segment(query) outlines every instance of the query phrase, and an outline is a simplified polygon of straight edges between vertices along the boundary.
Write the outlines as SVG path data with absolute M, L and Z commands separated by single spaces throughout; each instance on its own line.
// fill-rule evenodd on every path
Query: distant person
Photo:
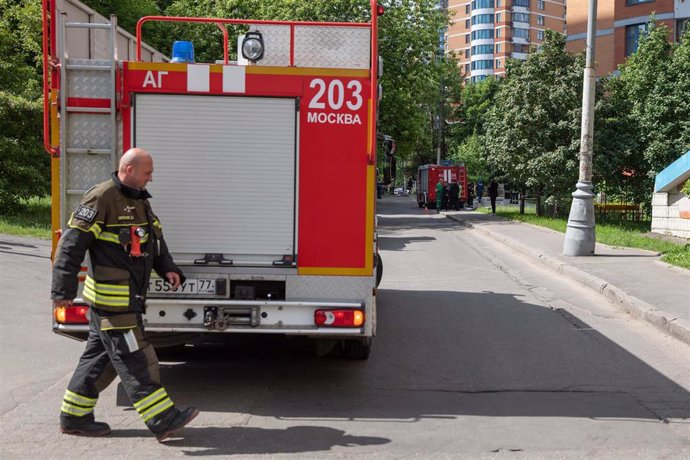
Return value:
M 478 201 L 478 206 L 481 206 L 482 202 L 484 187 L 483 181 L 479 180 L 477 183 L 476 188 L 476 193 Z
M 445 179 L 443 182 L 442 207 L 442 208 L 447 211 L 448 210 L 449 196 L 449 184 Z
M 459 210 L 459 198 L 460 188 L 457 182 L 457 180 L 453 179 L 449 187 L 449 202 L 451 210 Z
M 380 183 L 378 183 L 377 186 L 377 199 L 381 199 L 382 198 L 383 190 L 383 185 Z
M 471 209 L 475 208 L 473 206 L 473 194 L 474 196 L 473 189 L 473 184 L 468 182 L 467 187 L 467 198 L 466 205 L 468 205 Z
M 492 211 L 493 214 L 497 213 L 496 212 L 496 201 L 498 194 L 498 183 L 494 180 L 492 180 L 489 186 L 488 191 L 488 192 L 490 199 Z
M 441 209 L 444 190 L 444 182 L 441 178 L 437 184 L 435 188 L 436 198 L 436 205 L 437 213 L 440 213 Z

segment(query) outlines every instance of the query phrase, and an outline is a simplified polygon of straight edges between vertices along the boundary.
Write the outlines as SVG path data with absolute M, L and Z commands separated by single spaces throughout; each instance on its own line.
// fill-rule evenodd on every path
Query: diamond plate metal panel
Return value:
M 67 122 L 67 140 L 66 144 L 68 148 L 107 149 L 111 149 L 112 129 L 110 114 L 99 115 L 80 113 L 73 113 L 69 115 Z
M 67 85 L 68 97 L 96 98 L 110 98 L 114 89 L 111 83 L 111 76 L 110 71 L 98 70 L 69 70 Z M 67 65 L 91 65 L 110 66 L 113 61 L 104 60 L 70 59 Z
M 111 59 L 111 30 L 103 29 L 92 29 L 90 32 L 90 36 L 91 44 L 90 51 L 92 59 Z M 110 24 L 109 20 L 98 14 L 92 15 L 92 23 L 105 24 Z
M 357 69 L 368 69 L 370 65 L 370 32 L 369 28 L 310 26 L 296 26 L 295 31 L 295 66 L 302 67 L 342 68 Z
M 252 65 L 267 66 L 290 66 L 290 27 L 286 25 L 254 25 L 250 27 L 250 31 L 256 31 L 261 33 L 263 38 L 265 50 L 263 58 Z
M 93 155 L 78 153 L 69 153 L 66 158 L 67 164 L 67 174 L 68 178 L 67 185 L 67 190 L 88 190 L 93 186 L 108 179 L 112 171 L 112 165 L 109 155 Z
M 286 285 L 286 295 L 288 300 L 316 300 L 331 299 L 355 301 L 359 302 L 364 301 L 368 303 L 372 295 L 372 289 L 375 283 L 374 277 L 336 276 L 297 276 L 288 278 Z

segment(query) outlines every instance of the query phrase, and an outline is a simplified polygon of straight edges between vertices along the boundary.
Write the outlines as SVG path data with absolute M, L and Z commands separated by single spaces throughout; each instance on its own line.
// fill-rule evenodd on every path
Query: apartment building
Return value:
M 690 16 L 690 0 L 598 0 L 595 54 L 597 76 L 605 76 L 617 70 L 619 64 L 623 63 L 628 56 L 637 50 L 640 37 L 645 33 L 650 15 L 654 13 L 657 21 L 665 24 L 670 28 L 669 41 L 678 40 L 688 24 Z M 588 13 L 588 0 L 568 0 L 566 19 L 568 35 L 567 49 L 572 52 L 579 52 L 585 49 Z
M 459 59 L 459 64 L 465 83 L 481 81 L 490 75 L 505 75 L 505 63 L 508 58 L 525 59 L 532 46 L 537 46 L 543 41 L 545 29 L 549 29 L 565 33 L 566 4 L 564 0 L 449 0 L 447 5 L 452 23 L 444 35 L 444 45 L 447 52 L 454 51 Z

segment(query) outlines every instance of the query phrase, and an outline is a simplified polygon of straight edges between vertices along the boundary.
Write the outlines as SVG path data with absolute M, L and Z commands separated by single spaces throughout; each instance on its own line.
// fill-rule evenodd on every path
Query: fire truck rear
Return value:
M 136 55 L 121 61 L 114 16 L 102 24 L 73 22 L 44 1 L 45 90 L 46 94 L 45 145 L 52 157 L 54 244 L 84 192 L 94 184 L 108 179 L 123 152 L 136 145 L 153 153 L 156 179 L 148 187 L 171 253 L 189 279 L 175 292 L 162 279 L 151 278 L 144 322 L 153 342 L 184 343 L 212 333 L 246 333 L 301 335 L 316 339 L 323 351 L 334 345 L 347 357 L 367 359 L 376 327 L 377 253 L 375 219 L 376 118 L 378 97 L 377 15 L 382 12 L 372 0 L 370 23 L 290 22 L 208 18 L 144 17 L 137 24 Z M 142 58 L 142 25 L 153 21 L 206 23 L 223 31 L 224 58 L 216 63 L 194 63 L 190 54 L 173 57 L 173 62 L 145 62 Z M 86 306 L 79 295 L 73 307 L 54 311 L 53 329 L 57 333 L 82 339 L 87 335 Z M 73 57 L 70 34 L 86 31 L 94 46 L 102 47 L 106 56 Z M 238 37 L 231 37 L 226 25 L 243 25 L 246 31 Z M 229 61 L 229 43 L 238 43 L 238 62 Z

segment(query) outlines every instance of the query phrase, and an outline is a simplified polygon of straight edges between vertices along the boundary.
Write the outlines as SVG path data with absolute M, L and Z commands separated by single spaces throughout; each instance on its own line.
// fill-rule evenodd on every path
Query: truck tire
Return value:
M 382 259 L 379 253 L 376 254 L 377 259 L 376 272 L 376 281 L 375 286 L 377 289 L 382 279 L 383 273 L 383 264 Z
M 362 360 L 368 359 L 371 349 L 372 337 L 365 337 L 367 338 L 355 339 L 347 339 L 342 341 L 341 346 L 341 356 L 344 358 Z

